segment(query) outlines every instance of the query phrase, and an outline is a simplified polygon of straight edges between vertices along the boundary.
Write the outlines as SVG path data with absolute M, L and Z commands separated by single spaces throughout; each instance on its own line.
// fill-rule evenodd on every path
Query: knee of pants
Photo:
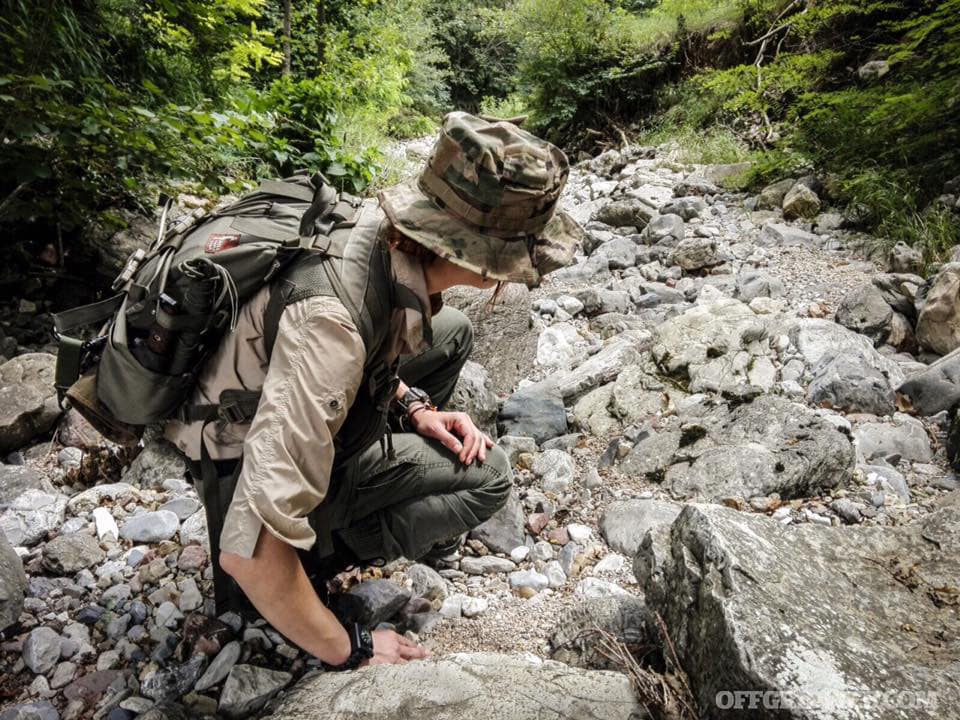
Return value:
M 491 506 L 490 515 L 497 511 L 507 502 L 513 487 L 513 475 L 511 465 L 507 454 L 498 445 L 488 450 L 484 466 L 487 470 L 487 480 L 484 485 L 484 490 L 491 495 Z
M 465 314 L 454 308 L 445 308 L 448 314 L 448 321 L 450 324 L 450 334 L 455 343 L 457 359 L 465 362 L 472 350 L 474 338 L 474 330 L 471 322 Z

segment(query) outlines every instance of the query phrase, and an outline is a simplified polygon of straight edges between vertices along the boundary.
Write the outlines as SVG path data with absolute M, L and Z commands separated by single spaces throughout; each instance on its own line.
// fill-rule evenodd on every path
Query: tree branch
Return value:
M 17 186 L 0 204 L 0 218 L 6 209 L 21 192 L 26 189 L 30 182 L 31 181 L 24 181 Z

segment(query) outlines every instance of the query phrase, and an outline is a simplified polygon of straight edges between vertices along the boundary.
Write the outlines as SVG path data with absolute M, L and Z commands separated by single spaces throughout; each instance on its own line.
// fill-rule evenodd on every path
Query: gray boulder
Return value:
M 890 334 L 893 310 L 886 301 L 883 294 L 874 284 L 870 283 L 850 291 L 842 299 L 836 312 L 836 322 L 850 330 L 868 336 L 876 346 L 884 343 Z
M 544 661 L 531 654 L 459 653 L 400 665 L 373 666 L 357 673 L 327 673 L 305 679 L 286 692 L 270 716 L 276 720 L 293 720 L 308 717 L 336 717 L 342 720 L 387 720 L 414 715 L 420 720 L 558 720 L 569 718 L 588 720 L 624 720 L 648 717 L 635 696 L 628 677 L 621 673 L 575 669 L 554 661 Z
M 689 237 L 679 242 L 668 255 L 667 260 L 668 265 L 677 265 L 687 271 L 695 271 L 721 264 L 725 259 L 719 251 L 716 238 Z
M 714 409 L 698 423 L 691 423 L 683 428 L 678 461 L 666 471 L 662 485 L 676 497 L 701 498 L 717 501 L 730 497 L 746 498 L 777 493 L 783 498 L 808 497 L 843 485 L 851 477 L 855 464 L 855 453 L 849 438 L 834 425 L 805 406 L 779 396 L 763 395 L 752 402 L 741 405 L 731 412 L 725 407 Z
M 658 481 L 662 480 L 664 472 L 674 462 L 676 454 L 680 446 L 681 433 L 678 429 L 667 428 L 656 430 L 645 430 L 641 432 L 633 447 L 620 463 L 620 472 L 627 476 L 650 479 Z
M 649 530 L 661 526 L 669 526 L 679 514 L 683 506 L 678 504 L 650 499 L 621 501 L 610 503 L 600 521 L 600 530 L 608 544 L 614 550 L 631 558 L 635 555 L 644 537 Z
M 704 288 L 696 305 L 683 313 L 671 318 L 657 327 L 657 338 L 652 349 L 652 356 L 662 371 L 681 380 L 689 380 L 689 391 L 694 392 L 725 392 L 740 396 L 743 388 L 757 382 L 772 385 L 772 378 L 761 379 L 758 372 L 767 366 L 766 325 L 748 306 L 736 300 L 720 297 L 714 301 L 703 299 L 707 289 L 718 295 L 716 290 L 708 286 Z M 764 357 L 766 362 L 758 363 L 757 357 Z
M 123 482 L 142 488 L 161 489 L 164 481 L 173 478 L 184 478 L 188 472 L 185 458 L 174 446 L 156 435 L 144 437 L 144 447 L 121 478 Z
M 644 229 L 640 236 L 642 242 L 648 245 L 657 245 L 674 246 L 684 239 L 685 229 L 683 218 L 675 214 L 657 214 Z
M 562 396 L 556 386 L 551 383 L 538 383 L 519 390 L 509 397 L 503 405 L 498 422 L 499 435 L 512 435 L 532 437 L 539 443 L 567 433 L 567 418 Z
M 659 213 L 663 215 L 678 215 L 684 220 L 691 220 L 699 217 L 706 211 L 707 206 L 703 199 L 698 197 L 681 197 L 673 200 L 660 208 Z
M 917 321 L 916 336 L 922 346 L 938 354 L 945 355 L 960 346 L 960 263 L 950 263 L 945 265 L 933 280 L 928 290 Z
M 758 297 L 765 297 L 774 298 L 781 297 L 785 291 L 782 281 L 763 271 L 751 269 L 746 269 L 737 274 L 737 298 L 743 302 L 747 303 Z
M 918 273 L 922 270 L 923 264 L 922 252 L 902 241 L 898 241 L 890 250 L 887 257 L 887 264 L 890 272 L 895 273 Z
M 876 369 L 862 364 L 856 360 L 844 356 L 828 357 L 823 358 L 813 372 L 813 379 L 808 388 L 807 396 L 810 403 L 817 406 L 852 412 L 862 412 L 877 415 L 891 415 L 895 408 L 895 394 L 886 377 Z
M 80 533 L 59 536 L 46 544 L 43 549 L 42 566 L 52 573 L 60 575 L 71 575 L 91 566 L 103 561 L 106 556 L 96 539 L 92 536 Z
M 55 707 L 48 700 L 42 700 L 14 705 L 0 712 L 0 720 L 60 720 L 60 716 Z
M 779 328 L 779 332 L 785 333 L 793 346 L 797 349 L 808 366 L 816 367 L 825 356 L 844 356 L 866 366 L 876 369 L 888 379 L 892 387 L 898 387 L 904 380 L 903 372 L 896 362 L 878 353 L 871 341 L 864 336 L 850 331 L 836 323 L 825 319 L 805 318 L 789 319 Z
M 795 185 L 796 179 L 788 178 L 783 180 L 773 183 L 765 187 L 760 193 L 757 200 L 757 210 L 781 210 L 784 199 L 791 188 Z
M 52 485 L 39 473 L 31 467 L 23 465 L 0 465 L 0 511 L 8 508 L 13 502 L 25 492 L 32 489 L 49 493 L 54 492 Z
M 67 499 L 64 495 L 48 493 L 40 490 L 28 489 L 13 501 L 8 509 L 0 515 L 0 529 L 12 545 L 30 547 L 45 539 L 48 533 L 58 530 L 64 521 L 67 504 Z
M 347 621 L 356 622 L 372 628 L 381 622 L 387 621 L 399 612 L 411 598 L 410 591 L 387 579 L 370 579 L 356 585 L 346 594 L 335 596 L 340 617 Z
M 23 609 L 24 592 L 27 586 L 27 581 L 22 562 L 2 532 L 0 532 L 0 633 L 17 621 Z
M 631 238 L 618 236 L 598 247 L 594 252 L 595 257 L 607 258 L 609 269 L 625 269 L 635 266 L 637 262 L 637 245 Z
M 960 618 L 945 593 L 953 593 L 960 570 L 960 496 L 954 492 L 941 509 L 920 522 L 897 528 L 865 527 L 829 528 L 807 525 L 785 527 L 767 518 L 717 506 L 687 506 L 672 526 L 668 553 L 657 556 L 643 548 L 634 566 L 651 608 L 661 614 L 699 704 L 708 718 L 729 717 L 737 701 L 734 691 L 746 691 L 761 702 L 766 691 L 795 701 L 776 712 L 776 717 L 804 720 L 919 718 L 944 718 L 944 708 L 920 702 L 898 711 L 892 703 L 864 703 L 864 698 L 927 697 L 957 671 L 955 652 L 944 652 L 944 639 L 960 635 Z M 743 706 L 737 716 L 758 713 Z
M 781 223 L 765 223 L 757 240 L 757 244 L 763 247 L 794 247 L 798 246 L 813 247 L 819 247 L 822 243 L 820 236 L 792 226 Z
M 218 711 L 230 718 L 242 718 L 254 713 L 262 708 L 267 702 L 290 682 L 292 677 L 289 673 L 262 668 L 247 664 L 239 664 L 233 666 L 225 682 L 219 701 Z M 346 676 L 353 673 L 341 673 Z M 320 677 L 326 678 L 325 674 Z
M 0 454 L 5 454 L 27 445 L 32 439 L 52 428 L 60 414 L 54 382 L 56 357 L 45 353 L 26 353 L 0 364 Z
M 913 412 L 925 416 L 930 416 L 951 408 L 960 400 L 960 348 L 937 360 L 926 369 L 911 376 L 896 389 L 901 403 L 907 405 Z
M 642 230 L 656 213 L 656 209 L 639 199 L 633 198 L 612 202 L 602 207 L 595 215 L 593 219 L 613 227 L 635 227 Z
M 173 538 L 177 533 L 180 527 L 180 519 L 175 513 L 168 510 L 153 511 L 129 517 L 120 529 L 120 537 L 124 539 L 139 543 L 155 543 Z
M 515 548 L 524 544 L 524 515 L 522 505 L 514 490 L 510 495 L 505 505 L 486 521 L 471 531 L 470 537 L 482 541 L 492 552 L 508 553 Z
M 499 407 L 497 396 L 493 388 L 493 384 L 485 368 L 477 363 L 468 360 L 462 369 L 452 396 L 445 409 L 465 412 L 470 416 L 480 429 L 492 436 L 496 435 L 496 423 Z
M 690 175 L 674 186 L 674 193 L 675 197 L 713 195 L 719 193 L 720 189 L 711 181 L 704 177 L 694 175 Z
M 810 218 L 814 217 L 819 213 L 821 206 L 820 199 L 815 191 L 802 182 L 798 182 L 785 194 L 782 205 L 784 219 Z
M 917 419 L 901 413 L 896 413 L 890 422 L 873 422 L 863 423 L 856 427 L 853 433 L 859 450 L 866 461 L 882 458 L 894 464 L 900 459 L 921 462 L 929 462 L 933 456 L 929 438 L 922 423 Z

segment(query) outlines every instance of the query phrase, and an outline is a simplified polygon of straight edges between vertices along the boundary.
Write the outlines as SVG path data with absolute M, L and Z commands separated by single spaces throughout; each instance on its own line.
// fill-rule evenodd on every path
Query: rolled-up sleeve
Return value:
M 363 340 L 342 303 L 333 297 L 314 297 L 291 304 L 283 313 L 257 412 L 244 442 L 243 466 L 221 533 L 221 549 L 247 558 L 252 557 L 261 528 L 295 547 L 306 550 L 313 546 L 316 538 L 307 517 L 327 493 L 334 456 L 333 439 L 343 423 L 360 385 L 365 356 Z

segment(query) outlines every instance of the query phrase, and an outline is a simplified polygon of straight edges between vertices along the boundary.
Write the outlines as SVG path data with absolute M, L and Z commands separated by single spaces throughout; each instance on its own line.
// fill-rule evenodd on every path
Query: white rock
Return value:
M 630 593 L 614 583 L 593 577 L 588 577 L 578 583 L 575 589 L 575 595 L 589 598 L 610 597 L 631 597 Z
M 114 541 L 119 540 L 119 530 L 116 521 L 108 508 L 100 506 L 94 509 L 93 514 L 98 539 L 102 542 L 109 537 Z
M 594 567 L 594 572 L 598 574 L 615 573 L 620 572 L 626 566 L 626 558 L 618 553 L 611 553 L 600 560 Z
M 511 560 L 518 564 L 526 560 L 530 553 L 530 548 L 524 545 L 525 546 L 519 546 L 513 549 L 510 553 Z
M 544 572 L 549 582 L 549 587 L 556 589 L 562 587 L 566 583 L 567 577 L 558 561 L 552 560 L 545 565 Z
M 592 536 L 592 532 L 591 528 L 582 524 L 572 523 L 567 526 L 567 533 L 569 538 L 573 541 L 584 545 Z
M 152 543 L 170 539 L 174 537 L 180 528 L 180 521 L 175 513 L 166 510 L 154 511 L 134 516 L 127 520 L 120 532 L 122 538 L 139 542 Z
M 455 619 L 461 616 L 463 607 L 463 603 L 467 596 L 460 594 L 455 594 L 447 597 L 443 602 L 439 611 L 439 614 L 446 618 Z
M 475 617 L 483 613 L 489 608 L 489 603 L 485 598 L 468 596 L 463 599 L 461 610 L 464 617 L 471 618 Z

